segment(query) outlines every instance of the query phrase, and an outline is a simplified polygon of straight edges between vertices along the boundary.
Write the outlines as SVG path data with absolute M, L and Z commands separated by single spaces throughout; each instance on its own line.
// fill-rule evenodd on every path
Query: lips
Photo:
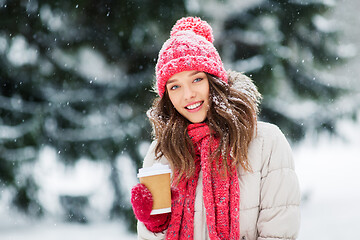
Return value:
M 198 102 L 192 103 L 186 106 L 185 105 L 185 109 L 187 109 L 189 111 L 195 111 L 197 110 L 202 106 L 203 102 L 204 101 L 200 101 Z

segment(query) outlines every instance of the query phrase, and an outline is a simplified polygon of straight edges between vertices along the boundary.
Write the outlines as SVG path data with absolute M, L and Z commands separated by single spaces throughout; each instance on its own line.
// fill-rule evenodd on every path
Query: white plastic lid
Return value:
M 165 174 L 167 173 L 171 173 L 171 170 L 168 165 L 166 165 L 159 163 L 155 163 L 152 167 L 148 167 L 139 169 L 139 171 L 137 175 L 138 178 L 143 177 L 155 175 Z

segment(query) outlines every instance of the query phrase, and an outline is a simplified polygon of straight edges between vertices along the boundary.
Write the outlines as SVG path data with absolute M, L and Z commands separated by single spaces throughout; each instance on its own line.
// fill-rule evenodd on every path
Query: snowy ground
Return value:
M 360 124 L 347 121 L 343 121 L 338 127 L 344 134 L 345 139 L 334 138 L 325 133 L 316 139 L 310 137 L 298 146 L 293 148 L 297 171 L 303 195 L 303 200 L 301 208 L 302 214 L 302 222 L 299 240 L 309 240 L 313 239 L 320 240 L 352 239 L 356 236 L 359 223 L 358 218 L 360 211 L 360 180 L 358 174 L 360 167 Z M 10 212 L 3 209 L 0 215 L 0 240 L 40 240 L 85 239 L 89 240 L 102 239 L 113 240 L 111 239 L 134 240 L 136 236 L 127 232 L 122 222 L 110 222 L 104 221 L 87 225 L 69 224 L 57 221 L 30 222 L 14 215 L 9 215 Z
M 358 216 L 360 212 L 360 181 L 359 177 L 360 161 L 360 124 L 345 122 L 340 125 L 340 129 L 344 132 L 347 139 L 343 140 L 335 139 L 325 135 L 321 136 L 317 143 L 313 140 L 307 141 L 299 147 L 294 149 L 294 155 L 296 162 L 296 168 L 299 178 L 302 190 L 303 197 L 302 210 L 302 224 L 300 234 L 300 240 L 314 239 L 318 240 L 347 239 L 356 239 L 359 223 Z
M 120 222 L 105 222 L 94 224 L 85 225 L 60 223 L 56 224 L 48 222 L 47 223 L 43 223 L 39 223 L 31 224 L 31 223 L 16 225 L 6 228 L 0 227 L 0 240 L 63 240 L 65 239 L 70 240 L 84 240 L 82 239 L 91 240 L 97 240 L 101 239 L 110 240 L 135 240 L 137 235 L 127 233 Z

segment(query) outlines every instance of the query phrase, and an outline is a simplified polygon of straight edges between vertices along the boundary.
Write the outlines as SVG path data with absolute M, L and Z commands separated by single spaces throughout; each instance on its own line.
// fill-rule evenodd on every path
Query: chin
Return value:
M 190 121 L 192 123 L 201 123 L 205 121 L 206 120 L 206 116 L 205 118 L 193 118 L 189 119 L 188 117 L 188 121 Z

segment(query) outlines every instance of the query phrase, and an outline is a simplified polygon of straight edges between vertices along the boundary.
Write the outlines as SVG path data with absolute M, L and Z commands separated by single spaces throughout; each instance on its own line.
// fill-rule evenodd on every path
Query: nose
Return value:
M 185 86 L 184 89 L 184 99 L 186 100 L 194 98 L 196 95 L 196 91 L 194 91 L 194 89 L 190 86 Z

